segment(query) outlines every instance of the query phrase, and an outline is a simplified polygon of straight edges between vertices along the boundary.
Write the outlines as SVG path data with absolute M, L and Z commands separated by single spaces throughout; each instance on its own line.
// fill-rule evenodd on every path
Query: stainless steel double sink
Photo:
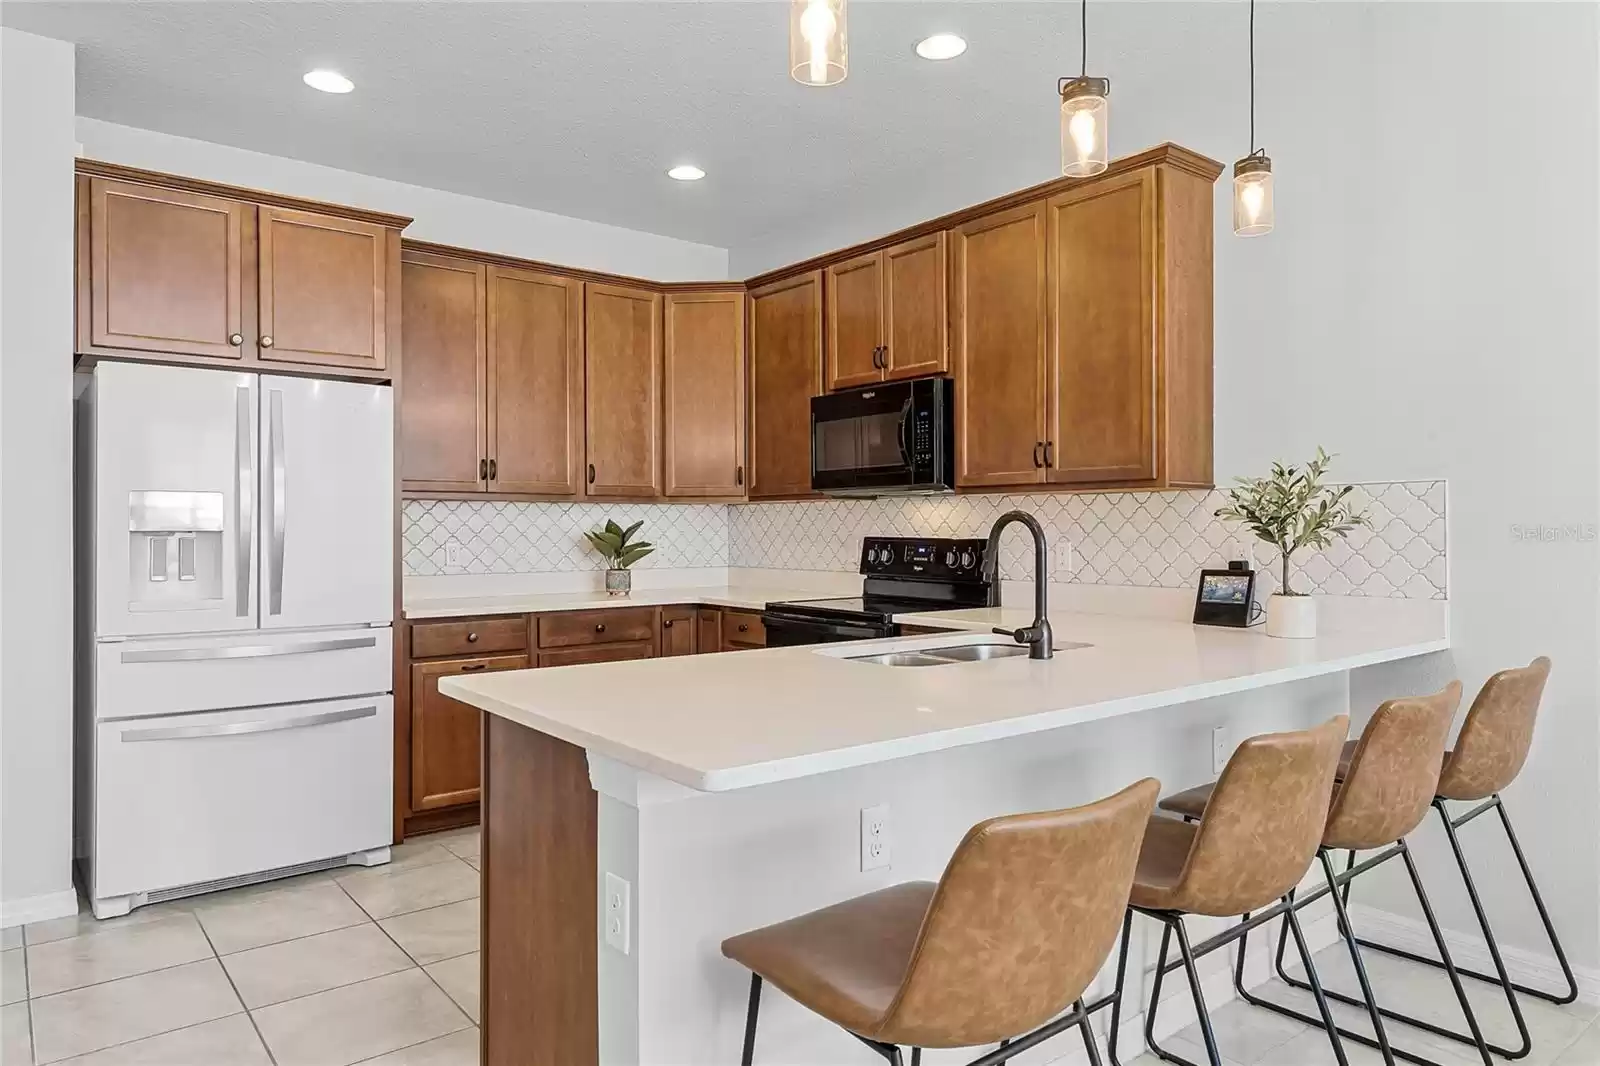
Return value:
M 980 642 L 948 646 L 844 657 L 849 661 L 863 662 L 896 667 L 928 667 L 1020 657 L 1026 657 L 1029 653 L 1028 646 L 1009 642 Z M 1053 648 L 1057 653 L 1091 646 L 1085 642 L 1058 642 Z

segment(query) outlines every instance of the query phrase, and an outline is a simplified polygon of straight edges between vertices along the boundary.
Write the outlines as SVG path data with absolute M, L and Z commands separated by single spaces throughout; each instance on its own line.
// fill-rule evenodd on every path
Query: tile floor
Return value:
M 368 869 L 350 868 L 136 910 L 125 918 L 100 923 L 85 915 L 4 931 L 0 976 L 0 1066 L 55 1063 L 95 1066 L 476 1066 L 478 1061 L 479 835 L 470 829 L 416 838 L 395 849 L 390 865 Z M 1236 1002 L 1213 1012 L 1213 1024 L 1226 1066 L 1332 1066 L 1333 1053 L 1323 1032 Z M 1522 1066 L 1600 1066 L 1600 1010 L 1582 1003 L 1563 1008 L 1522 997 L 1535 1047 Z M 1368 968 L 1381 1000 L 1440 1024 L 1460 1025 L 1458 1009 L 1442 974 L 1369 952 Z M 1470 1049 L 1404 1026 L 1390 1025 L 1391 1041 L 1449 1066 L 1471 1066 L 1479 1061 Z M 1515 1038 L 1508 1010 L 1492 988 L 1469 982 L 1469 990 L 1488 1039 L 1509 1043 Z M 1347 956 L 1338 945 L 1319 953 L 1318 966 L 1326 985 L 1351 992 L 1356 987 Z M 1197 1028 L 1173 1036 L 1168 1049 L 1198 1062 L 1205 1058 Z M 1309 998 L 1275 983 L 1259 993 L 1312 1010 Z M 1347 1042 L 1349 1066 L 1380 1064 L 1378 1053 Z M 1341 1022 L 1370 1033 L 1364 1011 L 1335 1005 Z M 1159 1066 L 1153 1054 L 1127 1059 L 1133 1048 L 1123 1047 L 1126 1066 Z
M 0 985 L 0 1066 L 55 1063 L 92 1066 L 471 1066 L 478 1062 L 479 837 L 475 828 L 413 839 L 395 850 L 388 866 L 337 870 L 138 909 L 124 918 L 99 923 L 87 914 L 4 931 Z

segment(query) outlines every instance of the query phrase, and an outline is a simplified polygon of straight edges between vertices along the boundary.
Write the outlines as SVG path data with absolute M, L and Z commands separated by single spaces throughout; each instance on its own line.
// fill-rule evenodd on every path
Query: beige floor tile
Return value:
M 1600 1063 L 1600 1023 L 1593 1023 L 1586 1030 L 1554 1060 L 1555 1066 L 1593 1066 Z
M 476 1024 L 480 1017 L 480 954 L 475 952 L 424 967 L 427 972 Z
M 481 871 L 481 855 L 475 855 L 462 860 L 474 870 Z
M 29 1066 L 33 1063 L 29 1019 L 29 1005 L 25 1002 L 0 1006 L 0 1062 L 7 1066 Z
M 363 923 L 367 916 L 331 879 L 309 884 L 268 890 L 254 890 L 242 896 L 224 895 L 198 906 L 195 913 L 218 954 L 227 954 Z
M 479 950 L 481 901 L 474 898 L 438 907 L 407 913 L 383 920 L 379 924 L 419 965 L 425 965 Z
M 1305 1033 L 1274 1049 L 1262 1061 L 1269 1066 L 1335 1066 L 1336 1060 L 1329 1037 L 1322 1030 L 1309 1028 Z M 1384 1060 L 1380 1053 L 1351 1041 L 1344 1041 L 1343 1046 L 1349 1066 L 1382 1066 Z M 1203 1050 L 1200 1055 L 1203 1062 Z
M 23 942 L 23 927 L 19 925 L 0 929 L 0 950 L 10 950 L 22 946 Z
M 278 1066 L 343 1066 L 469 1027 L 471 1023 L 423 972 L 413 969 L 258 1009 L 252 1014 Z
M 82 935 L 25 948 L 32 996 L 38 997 L 208 958 L 213 954 L 210 944 L 193 915 L 179 913 L 90 935 Z
M 364 869 L 383 869 L 394 870 L 415 868 L 441 862 L 453 857 L 453 852 L 431 837 L 413 839 L 391 847 L 389 863 L 373 867 L 349 867 L 335 871 L 336 876 L 342 876 L 347 873 Z
M 479 1066 L 480 1034 L 477 1026 L 364 1061 L 360 1066 Z
M 253 1009 L 410 968 L 413 961 L 375 925 L 368 923 L 224 956 L 223 963 L 246 1007 Z
M 1272 1062 L 1270 1052 L 1307 1031 L 1306 1025 L 1236 1000 L 1212 1010 L 1210 1016 L 1214 1035 L 1223 1054 L 1243 1066 Z M 1196 1024 L 1177 1033 L 1178 1038 L 1194 1046 L 1204 1048 L 1203 1036 Z
M 138 908 L 123 916 L 104 920 L 97 920 L 87 908 L 87 903 L 79 899 L 84 909 L 74 915 L 26 925 L 24 929 L 24 941 L 29 947 L 67 938 L 120 932 L 131 927 L 162 920 L 174 914 L 188 912 L 192 901 L 186 900 Z
M 417 868 L 395 870 L 379 867 L 343 875 L 337 881 L 372 918 L 379 919 L 476 897 L 479 893 L 479 877 L 476 871 L 452 856 L 446 861 Z
M 248 1016 L 241 1013 L 198 1025 L 116 1046 L 64 1061 L 58 1066 L 271 1066 L 271 1061 Z
M 36 1059 L 42 1064 L 201 1023 L 243 1010 L 217 959 L 202 961 L 69 991 L 31 1001 Z
M 428 839 L 439 844 L 460 858 L 477 858 L 481 852 L 481 834 L 478 826 L 464 828 L 431 835 Z
M 25 949 L 18 947 L 0 952 L 0 1001 L 7 1005 L 23 1001 L 28 998 L 27 970 L 25 960 Z

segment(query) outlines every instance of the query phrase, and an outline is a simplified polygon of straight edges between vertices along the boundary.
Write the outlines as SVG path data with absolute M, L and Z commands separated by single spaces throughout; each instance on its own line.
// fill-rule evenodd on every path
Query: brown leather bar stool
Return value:
M 1223 1066 L 1204 1000 L 1195 961 L 1281 914 L 1292 929 L 1339 1065 L 1348 1063 L 1289 896 L 1316 857 L 1326 820 L 1341 748 L 1348 731 L 1348 716 L 1339 715 L 1311 730 L 1250 737 L 1234 752 L 1218 781 L 1203 820 L 1197 823 L 1156 815 L 1149 819 L 1135 875 L 1119 958 L 1109 1039 L 1110 1057 L 1115 1063 L 1133 911 L 1159 920 L 1165 926 L 1149 1006 L 1145 1013 L 1145 1040 L 1160 1059 L 1188 1066 L 1192 1063 L 1159 1047 L 1153 1035 L 1164 974 L 1181 965 L 1186 972 L 1211 1066 Z M 1183 920 L 1186 915 L 1245 916 L 1243 921 L 1198 945 L 1191 945 Z M 1170 943 L 1176 937 L 1181 958 L 1168 966 Z
M 1159 794 L 1159 782 L 1146 778 L 1112 796 L 1079 808 L 990 819 L 968 830 L 938 882 L 908 882 L 724 940 L 722 953 L 752 970 L 742 1064 L 752 1064 L 762 981 L 769 981 L 799 1003 L 844 1029 L 895 1065 L 902 1066 L 902 1046 L 911 1046 L 914 1065 L 922 1048 L 954 1048 L 1009 1041 L 970 1065 L 992 1066 L 1069 1028 L 1079 1027 L 1092 1064 L 1101 1061 L 1088 1018 L 1112 1000 L 1110 996 L 1086 1008 L 1081 997 L 1109 955 L 1125 910 L 1144 826 Z
M 1432 804 L 1440 817 L 1496 971 L 1493 975 L 1458 967 L 1460 975 L 1501 987 L 1519 1032 L 1519 1047 L 1510 1050 L 1489 1045 L 1491 1051 L 1512 1059 L 1525 1057 L 1532 1050 L 1532 1040 L 1517 998 L 1518 992 L 1558 1004 L 1569 1004 L 1577 998 L 1576 980 L 1512 826 L 1500 793 L 1518 777 L 1529 752 L 1541 697 L 1551 669 L 1551 659 L 1540 656 L 1524 667 L 1505 670 L 1490 676 L 1474 700 L 1452 750 L 1446 753 L 1443 769 Z M 1491 809 L 1497 812 L 1567 985 L 1564 992 L 1548 992 L 1511 981 L 1456 831 Z M 1436 968 L 1446 966 L 1443 961 L 1358 937 L 1359 945 Z M 1448 1031 L 1393 1012 L 1390 1017 L 1469 1044 L 1466 1035 Z M 1449 813 L 1447 800 L 1478 804 L 1460 815 Z M 1346 902 L 1350 891 L 1348 881 L 1343 890 Z M 1355 864 L 1353 852 L 1346 866 Z
M 1361 992 L 1360 999 L 1323 988 L 1325 997 L 1367 1009 L 1376 1038 L 1343 1028 L 1340 1036 L 1379 1049 L 1389 1064 L 1399 1058 L 1428 1066 L 1435 1066 L 1428 1058 L 1390 1045 L 1382 1018 L 1396 1015 L 1377 1004 L 1358 945 L 1352 937 L 1341 889 L 1355 877 L 1398 856 L 1402 857 L 1484 1066 L 1492 1062 L 1469 1000 L 1455 969 L 1405 839 L 1425 818 L 1438 785 L 1449 730 L 1462 696 L 1460 682 L 1451 682 L 1444 690 L 1429 696 L 1388 700 L 1379 707 L 1357 741 L 1348 742 L 1318 854 L 1327 886 L 1294 899 L 1295 911 L 1331 893 L 1339 926 L 1348 948 Z M 1161 800 L 1162 809 L 1204 822 L 1214 786 L 1203 785 Z M 1243 986 L 1243 966 L 1247 941 L 1243 937 L 1234 972 L 1235 991 L 1244 1001 L 1312 1025 L 1321 1024 L 1316 1017 L 1255 995 Z M 1381 853 L 1342 873 L 1335 873 L 1333 851 L 1376 851 Z M 1290 976 L 1284 964 L 1287 928 L 1280 931 L 1276 959 L 1279 976 L 1290 985 L 1310 991 L 1311 986 Z

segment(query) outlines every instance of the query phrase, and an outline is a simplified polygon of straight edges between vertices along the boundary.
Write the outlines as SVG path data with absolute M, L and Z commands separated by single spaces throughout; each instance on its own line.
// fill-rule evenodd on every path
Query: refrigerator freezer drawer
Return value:
M 266 631 L 97 643 L 95 710 L 97 720 L 172 714 L 232 707 L 259 706 L 383 692 L 392 690 L 392 631 L 388 628 L 357 628 L 305 631 Z
M 103 898 L 216 880 L 389 845 L 392 832 L 392 698 L 371 697 L 97 724 L 94 810 L 96 851 L 92 871 L 94 897 Z

